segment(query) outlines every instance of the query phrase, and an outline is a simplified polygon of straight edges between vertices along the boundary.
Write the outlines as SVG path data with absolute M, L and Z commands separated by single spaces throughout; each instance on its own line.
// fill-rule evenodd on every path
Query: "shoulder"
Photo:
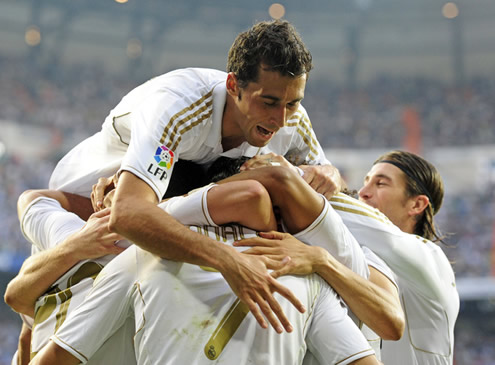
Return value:
M 186 68 L 172 71 L 163 75 L 158 77 L 157 80 L 161 87 L 167 90 L 173 90 L 178 93 L 181 89 L 186 94 L 193 94 L 197 93 L 200 94 L 210 90 L 220 82 L 225 82 L 228 73 L 222 71 L 204 68 Z
M 346 194 L 342 193 L 338 193 L 331 198 L 330 201 L 331 206 L 338 212 L 356 216 L 357 217 L 365 217 L 371 220 L 382 223 L 391 227 L 395 227 L 393 223 L 382 213 L 378 210 L 363 202 Z
M 287 122 L 287 123 L 286 127 L 290 128 L 294 128 L 307 131 L 312 130 L 312 126 L 308 115 L 305 108 L 301 105 L 299 105 L 298 109 L 294 114 Z

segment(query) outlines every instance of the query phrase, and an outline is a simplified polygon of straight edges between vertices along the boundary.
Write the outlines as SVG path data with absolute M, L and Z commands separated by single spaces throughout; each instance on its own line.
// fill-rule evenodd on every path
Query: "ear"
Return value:
M 239 93 L 238 81 L 234 73 L 233 72 L 229 72 L 227 77 L 226 84 L 226 89 L 229 95 L 233 97 L 237 97 Z
M 411 204 L 408 213 L 410 216 L 414 216 L 419 215 L 426 209 L 429 204 L 429 198 L 425 195 L 419 195 L 409 199 L 411 199 Z

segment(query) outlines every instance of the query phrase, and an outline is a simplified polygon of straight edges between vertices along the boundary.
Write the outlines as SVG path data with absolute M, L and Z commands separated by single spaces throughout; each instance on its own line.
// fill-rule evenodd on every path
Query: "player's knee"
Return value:
M 283 202 L 286 198 L 288 194 L 292 194 L 294 190 L 297 190 L 297 184 L 302 182 L 301 181 L 299 174 L 294 170 L 290 168 L 281 166 L 271 168 L 271 183 L 276 189 L 269 189 L 272 197 L 275 201 L 275 203 L 279 203 Z
M 242 193 L 243 203 L 245 204 L 257 206 L 267 200 L 269 201 L 269 196 L 268 192 L 265 188 L 260 182 L 253 180 L 245 180 L 243 183 L 243 188 Z

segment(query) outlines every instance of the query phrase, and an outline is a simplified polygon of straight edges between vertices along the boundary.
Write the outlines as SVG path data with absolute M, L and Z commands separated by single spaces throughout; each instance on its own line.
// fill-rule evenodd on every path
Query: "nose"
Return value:
M 359 188 L 358 194 L 360 199 L 365 200 L 369 199 L 371 196 L 371 189 L 366 185 L 368 184 L 364 184 L 362 188 L 360 190 Z
M 285 107 L 281 105 L 275 110 L 271 118 L 274 123 L 280 128 L 284 127 L 286 122 L 287 116 L 287 111 Z

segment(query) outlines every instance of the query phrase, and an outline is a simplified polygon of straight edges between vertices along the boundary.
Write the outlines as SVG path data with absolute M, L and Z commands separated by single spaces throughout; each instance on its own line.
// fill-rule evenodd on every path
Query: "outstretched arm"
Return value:
M 398 340 L 402 335 L 405 325 L 405 319 L 400 303 L 397 288 L 387 277 L 379 271 L 371 267 L 369 279 L 360 276 L 339 262 L 323 248 L 304 244 L 291 235 L 278 232 L 261 233 L 262 237 L 249 240 L 248 245 L 254 247 L 243 252 L 248 254 L 265 255 L 274 260 L 289 256 L 291 259 L 287 265 L 281 269 L 275 271 L 271 274 L 277 277 L 288 274 L 303 274 L 317 273 L 334 288 L 337 293 L 342 297 L 354 314 L 381 337 L 387 340 Z M 244 245 L 241 240 L 237 245 Z

